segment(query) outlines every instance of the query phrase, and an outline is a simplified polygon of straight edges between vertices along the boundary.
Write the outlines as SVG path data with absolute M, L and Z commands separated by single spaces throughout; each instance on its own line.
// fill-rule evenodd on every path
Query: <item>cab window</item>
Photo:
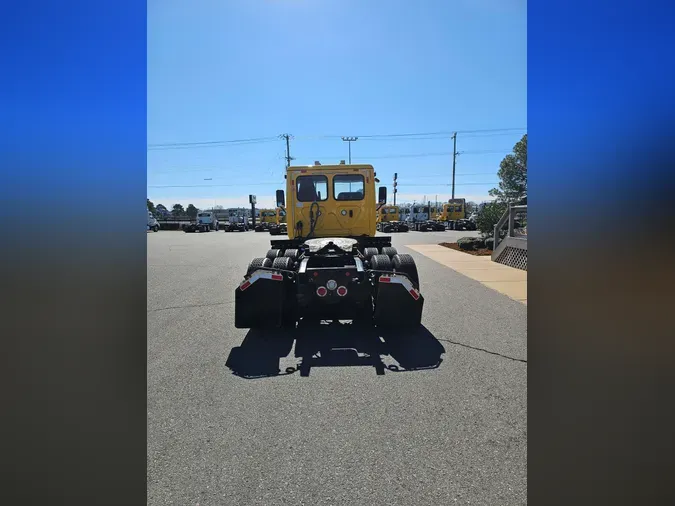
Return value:
M 328 181 L 325 175 L 311 175 L 309 176 L 298 176 L 296 179 L 296 184 L 297 200 L 303 202 L 324 201 L 328 199 Z
M 364 196 L 365 181 L 363 176 L 358 174 L 352 175 L 335 175 L 333 178 L 333 193 L 335 200 L 342 201 L 351 200 L 363 200 Z M 387 210 L 384 211 L 386 214 Z

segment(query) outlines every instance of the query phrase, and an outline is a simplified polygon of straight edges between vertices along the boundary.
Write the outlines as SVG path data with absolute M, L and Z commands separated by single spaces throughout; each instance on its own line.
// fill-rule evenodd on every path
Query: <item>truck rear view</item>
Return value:
M 413 258 L 406 254 L 400 254 L 391 245 L 391 237 L 376 236 L 376 205 L 386 203 L 386 187 L 379 187 L 379 199 L 375 194 L 376 173 L 371 165 L 316 165 L 306 167 L 288 167 L 286 177 L 287 191 L 277 191 L 277 206 L 287 209 L 288 239 L 271 240 L 271 248 L 265 256 L 254 258 L 249 265 L 243 280 L 235 290 L 235 324 L 236 328 L 293 327 L 301 320 L 347 320 L 381 326 L 420 326 L 424 298 L 420 293 L 418 272 Z

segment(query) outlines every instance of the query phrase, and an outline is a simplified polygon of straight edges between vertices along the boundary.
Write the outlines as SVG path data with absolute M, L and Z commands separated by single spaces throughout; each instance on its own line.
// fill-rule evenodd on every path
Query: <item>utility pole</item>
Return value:
M 288 134 L 283 134 L 279 137 L 286 140 L 286 157 L 285 155 L 286 162 L 286 168 L 290 167 L 291 162 L 294 158 L 290 156 L 290 140 L 292 136 Z
M 457 132 L 454 132 L 452 137 L 453 141 L 453 154 L 452 177 L 452 199 L 456 198 L 455 197 L 455 179 L 456 159 L 457 153 L 456 148 Z
M 351 166 L 351 142 L 357 141 L 358 139 L 358 137 L 341 137 L 341 139 L 349 144 L 349 162 L 348 162 Z
M 395 207 L 396 203 L 397 185 L 397 173 L 394 173 L 393 188 L 393 204 Z

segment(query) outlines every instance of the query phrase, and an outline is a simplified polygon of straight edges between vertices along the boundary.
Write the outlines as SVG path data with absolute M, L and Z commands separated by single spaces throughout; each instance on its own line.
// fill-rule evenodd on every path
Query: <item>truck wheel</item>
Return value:
M 254 258 L 250 263 L 247 269 L 247 274 L 250 274 L 257 269 L 263 267 L 272 267 L 272 261 L 267 258 Z
M 287 249 L 282 256 L 290 258 L 295 261 L 297 259 L 298 255 L 298 250 L 296 249 Z
M 389 225 L 387 226 L 385 226 L 383 230 L 384 233 L 392 233 L 393 231 L 393 227 Z
M 408 254 L 396 254 L 392 260 L 394 272 L 400 272 L 408 276 L 408 278 L 412 280 L 414 286 L 419 289 L 419 278 L 415 262 L 412 256 Z
M 390 259 L 387 255 L 379 254 L 373 256 L 370 260 L 371 270 L 387 271 L 392 271 L 392 264 Z
M 273 261 L 275 259 L 280 256 L 281 253 L 279 249 L 269 249 L 265 257 Z
M 383 247 L 381 253 L 390 257 L 391 258 L 397 254 L 397 252 L 396 248 L 392 247 Z
M 153 232 L 158 232 L 160 228 L 159 226 L 155 225 L 153 228 Z
M 293 259 L 289 257 L 278 257 L 274 259 L 272 264 L 272 268 L 276 269 L 285 270 L 293 270 Z
M 363 253 L 366 259 L 368 260 L 372 257 L 379 254 L 379 252 L 377 248 L 371 247 L 367 247 L 369 248 L 365 248 Z

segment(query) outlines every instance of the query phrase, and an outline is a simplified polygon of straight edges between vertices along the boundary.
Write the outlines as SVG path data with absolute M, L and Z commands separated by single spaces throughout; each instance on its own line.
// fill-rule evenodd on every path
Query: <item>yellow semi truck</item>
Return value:
M 278 206 L 275 210 L 275 223 L 270 225 L 269 229 L 270 235 L 278 235 L 287 234 L 287 226 L 286 219 L 287 213 L 285 208 Z
M 379 207 L 377 215 L 377 230 L 385 233 L 400 232 L 406 232 L 410 230 L 407 224 L 402 222 L 400 218 L 400 210 L 398 206 L 394 205 L 385 205 Z
M 464 198 L 457 198 L 455 199 L 449 199 L 448 203 L 444 204 L 438 216 L 438 220 L 447 223 L 448 229 L 453 230 L 476 230 L 476 224 L 471 220 L 467 219 L 466 203 Z
M 277 213 L 276 209 L 261 209 L 259 215 L 259 220 L 254 229 L 256 233 L 257 232 L 261 232 L 268 231 L 271 225 L 276 223 L 277 219 Z
M 420 290 L 417 268 L 411 255 L 398 253 L 388 236 L 376 236 L 377 207 L 386 203 L 386 187 L 380 185 L 377 197 L 375 189 L 376 175 L 372 165 L 322 165 L 315 161 L 315 166 L 290 166 L 286 173 L 286 190 L 277 190 L 277 205 L 287 210 L 288 239 L 271 239 L 271 248 L 264 257 L 255 258 L 250 262 L 243 280 L 235 290 L 235 328 L 287 327 L 293 328 L 301 321 L 314 322 L 348 320 L 362 324 L 396 328 L 420 325 L 424 300 Z

